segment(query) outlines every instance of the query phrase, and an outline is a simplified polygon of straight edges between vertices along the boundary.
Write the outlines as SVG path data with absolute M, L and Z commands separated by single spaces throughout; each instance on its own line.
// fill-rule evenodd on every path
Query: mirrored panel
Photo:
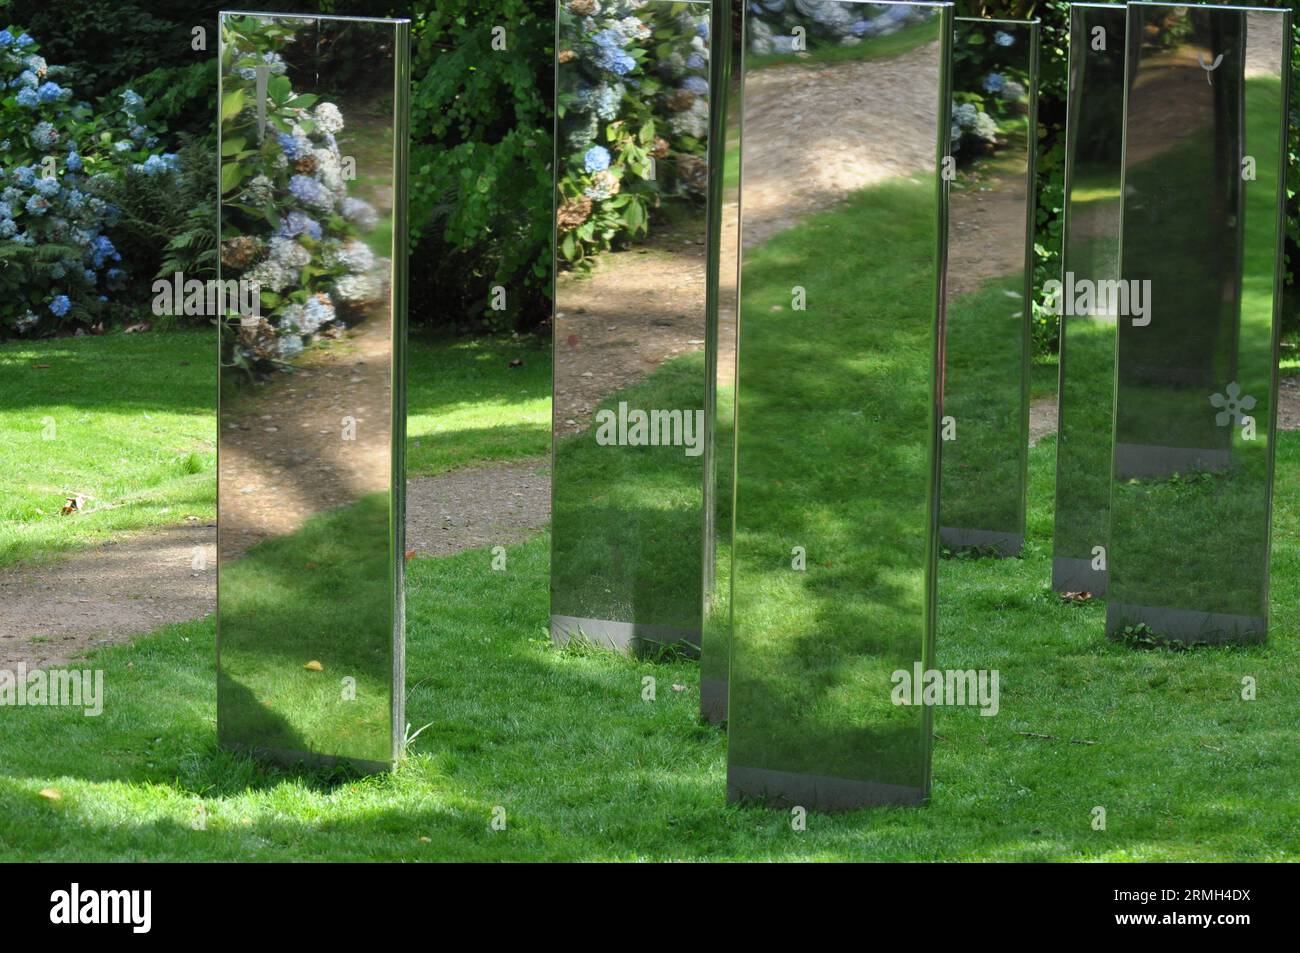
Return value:
M 740 61 L 740 31 L 733 28 L 729 1 L 714 2 L 713 29 L 715 34 L 713 70 L 715 88 L 726 90 L 725 102 L 715 108 L 714 153 L 718 158 L 711 169 L 718 191 L 710 219 L 711 275 L 707 357 L 710 387 L 706 416 L 704 610 L 700 666 L 701 715 L 715 725 L 726 721 L 726 686 L 731 624 L 731 578 L 732 496 L 734 477 L 734 424 L 737 284 L 739 255 L 740 97 L 740 73 L 731 67 Z
M 1107 633 L 1141 632 L 1186 643 L 1262 640 L 1266 634 L 1277 344 L 1288 64 L 1291 44 L 1288 12 L 1133 3 L 1128 9 L 1127 96 L 1120 262 L 1128 296 L 1119 309 Z
M 551 629 L 557 642 L 575 638 L 618 649 L 659 643 L 699 646 L 701 629 L 706 372 L 707 197 L 709 189 L 710 60 L 710 4 L 657 1 L 557 5 L 556 248 L 554 350 Z
M 919 679 L 932 660 L 937 540 L 938 337 L 946 227 L 941 161 L 949 146 L 952 5 L 828 3 L 751 4 L 745 14 L 741 236 L 732 647 L 729 674 L 728 798 L 828 809 L 921 801 L 929 790 L 930 716 L 899 679 Z
M 1125 6 L 1117 5 L 1072 4 L 1070 18 L 1065 183 L 1060 286 L 1053 301 L 1060 321 L 1057 459 L 1052 585 L 1058 593 L 1106 593 L 1116 316 L 1108 305 L 1109 295 L 1096 293 L 1114 286 L 1119 277 L 1119 225 L 1125 58 Z
M 1024 543 L 1027 470 L 1032 299 L 1038 36 L 1038 22 L 957 18 L 954 37 L 951 145 L 955 176 L 949 195 L 946 331 L 944 351 L 940 540 L 945 546 L 1011 556 L 1019 553 Z
M 343 759 L 369 769 L 389 766 L 398 756 L 402 736 L 403 368 L 405 269 L 405 172 L 408 26 L 407 22 L 226 13 L 221 16 L 221 279 L 254 287 L 253 307 L 230 312 L 222 319 L 219 418 L 218 729 L 222 744 L 292 761 Z

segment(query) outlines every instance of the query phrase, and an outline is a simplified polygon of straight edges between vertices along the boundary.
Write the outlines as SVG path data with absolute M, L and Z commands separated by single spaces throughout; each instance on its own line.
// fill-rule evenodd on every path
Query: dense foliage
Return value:
M 123 287 L 128 273 L 109 233 L 121 211 L 106 196 L 114 184 L 126 179 L 170 178 L 177 171 L 177 156 L 163 151 L 158 134 L 142 120 L 143 99 L 130 89 L 122 91 L 115 106 L 96 108 L 74 97 L 65 68 L 46 62 L 35 39 L 20 27 L 0 29 L 0 78 L 5 89 L 0 105 L 0 154 L 4 172 L 0 197 L 0 283 L 0 324 L 6 333 L 41 334 L 66 324 L 92 325 L 107 316 L 111 294 Z

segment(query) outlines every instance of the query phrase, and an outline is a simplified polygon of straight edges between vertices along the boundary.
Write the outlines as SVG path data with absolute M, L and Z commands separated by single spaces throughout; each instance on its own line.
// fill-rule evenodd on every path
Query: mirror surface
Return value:
M 1066 137 L 1065 208 L 1062 231 L 1061 293 L 1056 300 L 1060 325 L 1056 502 L 1053 550 L 1053 588 L 1058 592 L 1105 594 L 1107 587 L 1106 549 L 1108 545 L 1116 314 L 1098 303 L 1095 289 L 1119 279 L 1119 224 L 1123 118 L 1126 7 L 1118 5 L 1073 4 L 1071 8 Z
M 737 361 L 737 458 L 728 724 L 728 797 L 827 809 L 922 800 L 929 788 L 930 716 L 925 706 L 894 703 L 895 673 L 928 667 L 932 651 L 937 540 L 937 370 L 945 224 L 940 159 L 948 149 L 952 6 L 945 4 L 751 4 L 745 13 L 739 351 Z
M 1121 242 L 1122 273 L 1129 285 L 1129 305 L 1119 316 L 1107 630 L 1111 635 L 1141 624 L 1159 636 L 1189 642 L 1262 640 L 1266 632 L 1279 290 L 1278 273 L 1285 146 L 1285 86 L 1290 32 L 1288 15 L 1278 11 L 1134 4 L 1128 7 L 1128 73 Z
M 946 547 L 979 550 L 1005 556 L 1018 555 L 1024 544 L 1028 440 L 1036 123 L 1038 23 L 957 18 L 954 38 L 952 152 L 957 174 L 949 193 L 946 329 L 944 349 L 940 539 Z
M 631 648 L 650 643 L 699 645 L 702 613 L 706 367 L 706 199 L 709 187 L 709 4 L 653 1 L 606 8 L 597 16 L 578 15 L 571 4 L 558 6 L 556 169 L 565 173 L 557 196 L 554 350 L 551 629 L 557 642 L 575 638 L 610 647 Z M 615 218 L 631 226 L 632 242 L 602 249 L 602 229 Z M 634 100 L 636 122 L 604 123 L 614 113 L 605 105 Z
M 219 733 L 222 744 L 285 758 L 342 758 L 364 766 L 386 766 L 397 758 L 402 727 L 402 370 L 404 254 L 395 252 L 394 236 L 403 234 L 407 24 L 403 22 L 229 14 L 221 18 L 221 278 L 259 283 L 260 315 L 230 314 L 222 320 L 219 420 Z

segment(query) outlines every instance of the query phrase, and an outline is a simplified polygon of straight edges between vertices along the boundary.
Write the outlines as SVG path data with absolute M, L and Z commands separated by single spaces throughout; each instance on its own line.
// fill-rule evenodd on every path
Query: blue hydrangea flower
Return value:
M 81 158 L 75 150 L 70 150 L 66 160 L 66 166 L 69 171 L 75 172 L 80 171 L 83 167 L 83 163 Z
M 144 105 L 144 99 L 132 90 L 128 89 L 119 95 L 123 102 L 122 110 L 128 114 L 133 116 L 138 113 Z
M 45 197 L 38 195 L 32 195 L 28 200 L 25 205 L 26 210 L 32 214 L 38 216 L 44 215 L 51 205 Z
M 994 41 L 998 46 L 1007 47 L 1014 45 L 1015 41 L 1015 37 L 1003 31 L 996 31 L 994 35 Z
M 287 133 L 280 133 L 277 137 L 277 141 L 287 158 L 292 161 L 303 157 L 311 152 L 311 142 L 305 138 L 300 139 Z
M 313 239 L 319 240 L 322 233 L 321 225 L 303 212 L 294 210 L 281 220 L 279 233 L 282 237 L 291 238 L 302 234 L 306 234 Z
M 29 138 L 32 144 L 43 151 L 51 150 L 58 142 L 61 135 L 51 123 L 42 121 L 33 128 Z
M 34 44 L 35 40 L 25 32 L 16 39 L 16 44 L 20 49 Z
M 16 100 L 19 105 L 28 108 L 36 108 L 39 104 L 39 99 L 36 91 L 30 88 L 23 88 L 17 95 Z
M 13 236 L 17 230 L 15 223 L 9 218 L 5 218 L 0 221 L 0 237 L 9 238 Z
M 594 60 L 599 67 L 621 76 L 633 70 L 636 64 L 634 58 L 621 47 L 622 38 L 616 30 L 606 29 L 594 35 L 593 40 L 596 49 Z
M 35 179 L 35 172 L 30 166 L 19 166 L 13 172 L 14 181 L 19 186 L 23 188 L 31 187 L 34 183 Z
M 12 34 L 8 29 L 0 30 L 0 48 L 7 48 L 13 45 L 16 41 Z
M 114 143 L 114 149 L 118 152 L 125 152 L 131 150 L 133 147 L 133 143 L 128 140 L 120 140 Z
M 56 83 L 51 81 L 47 81 L 38 88 L 37 92 L 40 102 L 47 103 L 70 97 L 70 91 L 63 88 Z
M 67 314 L 70 309 L 70 301 L 67 295 L 60 294 L 54 297 L 49 304 L 49 309 L 56 317 L 62 317 Z
M 692 53 L 686 58 L 686 67 L 693 70 L 701 70 L 707 67 L 707 63 L 703 57 L 697 53 Z
M 584 170 L 589 173 L 594 173 L 606 170 L 610 163 L 610 155 L 607 149 L 599 145 L 593 145 L 584 155 Z
M 682 83 L 683 88 L 697 95 L 707 95 L 709 88 L 707 80 L 698 76 L 688 76 Z
M 326 188 L 316 179 L 308 175 L 299 174 L 293 176 L 289 181 L 289 191 L 299 202 L 310 207 L 325 208 L 332 208 L 332 197 Z
M 50 198 L 56 195 L 60 189 L 60 185 L 57 179 L 50 177 L 42 177 L 36 181 L 35 186 L 36 191 L 43 197 Z
M 990 73 L 983 79 L 983 87 L 986 92 L 995 93 L 1000 92 L 1005 83 L 1004 77 L 999 73 Z

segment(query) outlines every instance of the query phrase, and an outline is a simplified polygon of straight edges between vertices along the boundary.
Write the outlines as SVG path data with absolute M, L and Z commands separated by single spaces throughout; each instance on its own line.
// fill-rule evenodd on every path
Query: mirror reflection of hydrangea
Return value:
M 648 233 L 651 213 L 665 200 L 701 203 L 707 186 L 706 148 L 709 120 L 709 23 L 707 6 L 687 3 L 647 3 L 643 0 L 566 0 L 559 5 L 558 159 L 560 204 L 557 213 L 560 256 L 569 263 L 580 263 L 594 254 Z
M 0 79 L 6 92 L 0 100 L 0 257 L 6 266 L 0 270 L 0 335 L 43 336 L 73 327 L 79 330 L 103 320 L 113 292 L 123 288 L 127 276 L 109 233 L 120 212 L 104 195 L 112 185 L 134 176 L 164 177 L 177 171 L 177 156 L 158 152 L 158 135 L 143 118 L 146 103 L 130 89 L 96 107 L 75 99 L 69 69 L 46 62 L 35 39 L 19 27 L 0 29 Z
M 223 320 L 223 360 L 254 375 L 291 363 L 315 340 L 337 336 L 344 328 L 363 320 L 371 306 L 387 297 L 390 260 L 377 257 L 362 238 L 378 224 L 379 214 L 368 202 L 351 195 L 336 135 L 344 129 L 345 119 L 337 104 L 294 91 L 283 55 L 295 36 L 283 22 L 252 16 L 226 20 L 223 34 L 222 149 L 222 238 L 220 254 L 224 280 L 237 277 L 258 283 L 262 310 L 260 320 L 228 314 Z M 256 103 L 259 67 L 266 72 L 265 131 L 261 128 Z

